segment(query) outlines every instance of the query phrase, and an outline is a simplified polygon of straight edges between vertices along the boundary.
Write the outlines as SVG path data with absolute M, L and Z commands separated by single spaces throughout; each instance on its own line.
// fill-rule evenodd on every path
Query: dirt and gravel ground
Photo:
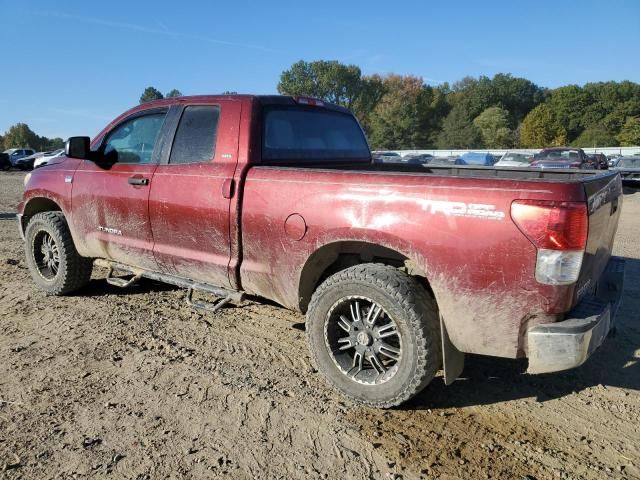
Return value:
M 302 316 L 271 305 L 249 302 L 213 315 L 196 313 L 184 304 L 183 291 L 151 282 L 123 291 L 105 284 L 103 271 L 96 270 L 91 284 L 76 297 L 50 298 L 34 288 L 24 263 L 22 247 L 12 215 L 22 190 L 22 173 L 1 173 L 0 178 L 0 478 L 25 479 L 101 477 L 142 479 L 169 478 L 313 478 L 566 479 L 640 478 L 640 281 L 640 191 L 628 190 L 614 253 L 628 258 L 624 303 L 619 315 L 619 331 L 582 367 L 571 372 L 533 377 L 524 375 L 525 362 L 468 356 L 463 378 L 446 388 L 438 377 L 417 399 L 399 409 L 385 411 L 351 406 L 329 389 L 309 365 Z

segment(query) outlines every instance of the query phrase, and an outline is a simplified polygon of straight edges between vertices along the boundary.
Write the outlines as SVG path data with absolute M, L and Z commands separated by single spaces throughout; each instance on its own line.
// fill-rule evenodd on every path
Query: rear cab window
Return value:
M 209 162 L 214 158 L 220 112 L 220 107 L 216 105 L 192 105 L 184 108 L 175 136 L 168 164 L 180 164 Z
M 262 157 L 264 163 L 294 162 L 298 163 L 338 162 L 353 162 L 371 161 L 370 151 L 363 131 L 353 115 L 320 107 L 297 105 L 268 105 L 263 107 Z

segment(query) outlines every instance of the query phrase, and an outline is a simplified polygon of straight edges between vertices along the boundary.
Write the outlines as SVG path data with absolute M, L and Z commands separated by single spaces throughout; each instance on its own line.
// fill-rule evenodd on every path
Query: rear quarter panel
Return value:
M 549 321 L 549 317 L 569 310 L 574 296 L 574 286 L 550 287 L 535 282 L 536 249 L 517 228 L 510 217 L 510 205 L 515 198 L 546 199 L 573 201 L 585 200 L 581 184 L 489 179 L 457 178 L 419 174 L 368 173 L 277 167 L 255 167 L 248 172 L 244 188 L 242 223 L 243 252 L 240 273 L 243 290 L 272 299 L 290 308 L 300 309 L 299 285 L 302 271 L 311 254 L 323 246 L 342 241 L 362 241 L 384 246 L 405 255 L 412 270 L 428 280 L 453 343 L 462 351 L 507 357 L 524 356 L 523 334 L 530 325 Z M 307 226 L 304 237 L 298 240 L 287 234 L 285 228 L 286 219 L 293 214 L 302 216 Z

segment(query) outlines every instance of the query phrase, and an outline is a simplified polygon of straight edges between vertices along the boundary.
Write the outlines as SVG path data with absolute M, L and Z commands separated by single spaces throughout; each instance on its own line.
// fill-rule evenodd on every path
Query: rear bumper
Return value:
M 538 325 L 530 329 L 527 334 L 528 354 L 529 362 L 528 373 L 538 374 L 571 369 L 584 363 L 589 357 L 603 342 L 613 325 L 622 294 L 624 274 L 624 258 L 612 257 L 598 282 L 595 294 L 587 296 L 565 317 L 568 319 L 555 323 Z

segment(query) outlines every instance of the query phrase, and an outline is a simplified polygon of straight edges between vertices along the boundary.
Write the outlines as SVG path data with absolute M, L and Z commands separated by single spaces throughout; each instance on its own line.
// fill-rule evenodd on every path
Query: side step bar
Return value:
M 124 288 L 137 283 L 142 277 L 187 289 L 186 302 L 190 307 L 215 312 L 230 302 L 241 302 L 245 296 L 244 292 L 231 290 L 203 283 L 172 275 L 141 269 L 102 259 L 97 259 L 93 262 L 99 266 L 108 268 L 107 282 L 112 285 Z M 208 293 L 219 298 L 216 302 L 199 301 L 193 300 L 193 291 L 199 291 Z M 134 276 L 130 279 L 125 279 L 112 277 L 114 269 Z

